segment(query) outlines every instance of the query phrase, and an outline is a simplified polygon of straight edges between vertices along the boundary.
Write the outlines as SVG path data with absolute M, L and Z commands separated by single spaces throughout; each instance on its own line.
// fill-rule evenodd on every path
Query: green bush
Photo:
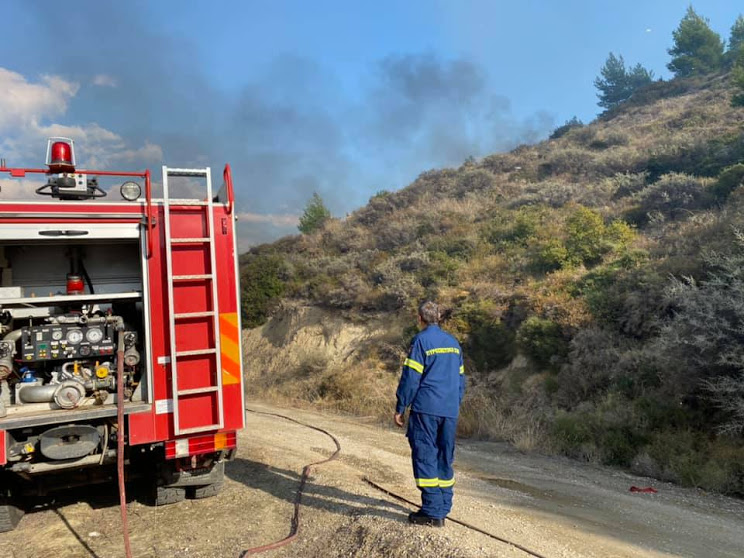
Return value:
M 467 357 L 475 366 L 480 371 L 496 370 L 509 364 L 516 354 L 515 335 L 503 322 L 494 308 L 489 303 L 468 303 L 455 311 L 451 321 L 453 326 L 464 335 L 463 347 Z
M 460 262 L 446 253 L 441 251 L 433 251 L 428 253 L 429 260 L 427 265 L 417 274 L 418 280 L 423 287 L 452 286 L 457 285 L 457 272 L 460 266 Z
M 567 265 L 568 261 L 568 251 L 563 241 L 559 238 L 532 238 L 528 244 L 528 251 L 530 259 L 529 264 L 529 271 L 539 274 L 543 274 L 558 270 Z
M 715 183 L 711 188 L 711 192 L 716 199 L 721 202 L 726 201 L 733 190 L 744 184 L 744 164 L 741 163 L 725 168 L 719 175 Z
M 267 319 L 269 314 L 285 291 L 285 283 L 282 279 L 286 271 L 286 266 L 283 259 L 279 256 L 273 255 L 247 255 L 242 259 L 241 274 L 241 310 L 244 327 L 252 328 L 262 325 Z
M 581 446 L 589 442 L 593 439 L 592 428 L 592 419 L 587 415 L 575 414 L 560 412 L 556 417 L 553 423 L 551 431 L 552 438 L 557 444 L 560 452 L 570 456 L 575 456 Z
M 744 449 L 739 441 L 715 439 L 711 440 L 702 434 L 687 430 L 680 431 L 666 430 L 656 434 L 647 449 L 648 453 L 661 465 L 663 478 L 688 486 L 738 495 L 744 494 Z
M 584 125 L 582 121 L 575 116 L 568 120 L 562 125 L 558 127 L 550 134 L 549 139 L 554 140 L 562 137 L 566 134 L 573 129 L 578 128 L 582 128 Z
M 631 254 L 626 258 L 622 258 L 610 265 L 604 265 L 591 271 L 574 284 L 571 290 L 572 295 L 583 298 L 592 314 L 599 323 L 623 335 L 639 339 L 647 339 L 658 333 L 661 319 L 669 312 L 669 302 L 664 292 L 667 286 L 665 277 L 657 273 L 628 264 L 628 260 L 635 256 Z
M 610 250 L 607 240 L 606 229 L 602 217 L 597 213 L 587 208 L 579 207 L 566 221 L 567 237 L 566 241 L 567 257 L 569 261 L 577 265 L 593 265 L 599 262 L 604 254 Z
M 517 332 L 516 341 L 520 352 L 541 368 L 555 370 L 564 362 L 568 353 L 568 341 L 562 331 L 560 325 L 550 320 L 543 319 L 533 316 L 524 321 Z
M 512 242 L 524 244 L 529 239 L 535 236 L 550 216 L 550 212 L 547 207 L 530 205 L 521 207 L 514 212 L 502 210 L 489 222 L 484 227 L 484 236 L 487 241 L 495 245 Z
M 637 453 L 639 448 L 645 439 L 627 425 L 620 426 L 614 425 L 600 429 L 598 444 L 601 454 L 603 463 L 607 465 L 613 465 L 626 467 L 629 466 L 633 458 Z

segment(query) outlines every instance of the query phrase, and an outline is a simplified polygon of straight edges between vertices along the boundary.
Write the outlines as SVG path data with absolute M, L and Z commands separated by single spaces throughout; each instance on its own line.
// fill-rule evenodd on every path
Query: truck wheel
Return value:
M 6 502 L 0 502 L 0 533 L 11 531 L 17 526 L 24 514 L 23 510 Z
M 155 486 L 154 503 L 155 506 L 162 506 L 176 503 L 185 499 L 186 493 L 185 488 Z
M 215 496 L 219 493 L 222 488 L 224 483 L 220 481 L 205 486 L 193 487 L 189 489 L 189 497 L 194 499 L 198 499 L 207 498 Z

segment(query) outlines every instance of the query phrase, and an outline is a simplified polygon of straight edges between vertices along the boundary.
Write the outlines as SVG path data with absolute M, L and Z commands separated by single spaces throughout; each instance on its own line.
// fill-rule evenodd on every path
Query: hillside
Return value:
M 588 125 L 558 128 L 550 140 L 465 163 L 459 168 L 427 171 L 400 192 L 381 192 L 346 219 L 329 221 L 322 230 L 260 246 L 242 256 L 244 317 L 255 328 L 246 334 L 247 372 L 251 391 L 386 419 L 392 410 L 399 368 L 414 326 L 414 309 L 421 298 L 435 298 L 447 309 L 445 327 L 463 341 L 470 384 L 460 423 L 461 435 L 509 440 L 522 449 L 536 449 L 629 468 L 638 473 L 733 494 L 744 495 L 744 445 L 740 434 L 744 419 L 744 285 L 742 281 L 744 209 L 744 108 L 731 108 L 732 86 L 728 75 L 653 83 L 638 92 L 626 103 Z

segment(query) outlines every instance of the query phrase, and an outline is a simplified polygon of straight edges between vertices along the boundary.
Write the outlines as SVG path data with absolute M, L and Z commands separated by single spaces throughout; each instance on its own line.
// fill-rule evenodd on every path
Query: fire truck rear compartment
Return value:
M 7 231 L 0 231 L 4 238 L 0 247 L 0 425 L 8 434 L 7 456 L 9 469 L 28 474 L 44 472 L 73 463 L 77 466 L 102 464 L 113 455 L 111 440 L 115 438 L 117 351 L 120 336 L 124 346 L 124 390 L 125 412 L 130 413 L 149 408 L 151 399 L 143 306 L 143 262 L 141 240 L 136 226 L 126 233 L 130 238 L 69 239 L 39 234 L 40 240 L 12 239 Z M 76 277 L 83 279 L 82 285 L 74 283 Z

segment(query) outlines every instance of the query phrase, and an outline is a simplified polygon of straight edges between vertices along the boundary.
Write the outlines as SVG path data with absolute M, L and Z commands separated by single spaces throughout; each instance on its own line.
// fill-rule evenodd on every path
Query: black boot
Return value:
M 408 514 L 408 522 L 418 525 L 423 525 L 435 527 L 444 527 L 444 519 L 440 519 L 431 517 L 424 514 L 420 511 Z

